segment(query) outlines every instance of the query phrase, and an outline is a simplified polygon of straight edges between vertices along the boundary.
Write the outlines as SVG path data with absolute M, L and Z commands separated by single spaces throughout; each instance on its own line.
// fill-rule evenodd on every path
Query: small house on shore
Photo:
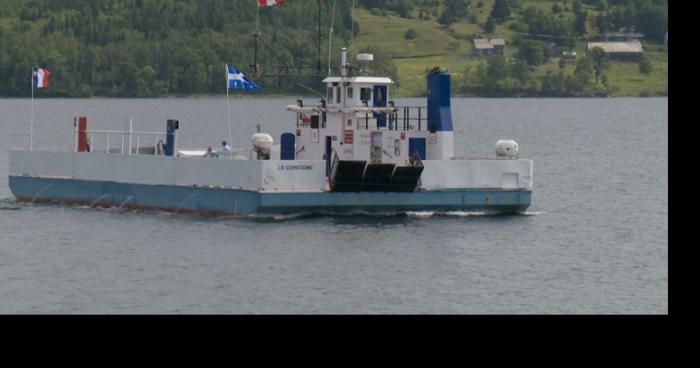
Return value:
M 640 41 L 633 41 L 629 42 L 590 42 L 586 45 L 589 51 L 596 47 L 600 48 L 612 59 L 627 61 L 638 61 L 641 57 L 643 53 L 643 48 Z
M 488 39 L 473 39 L 473 46 L 472 51 L 473 55 L 477 56 L 492 55 L 504 55 L 505 40 L 501 38 L 492 38 Z

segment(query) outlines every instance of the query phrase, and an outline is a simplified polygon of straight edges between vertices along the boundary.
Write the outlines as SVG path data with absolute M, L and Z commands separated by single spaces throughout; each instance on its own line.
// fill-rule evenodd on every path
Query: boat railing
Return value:
M 377 130 L 382 128 L 379 124 L 380 119 L 384 119 L 385 123 L 383 128 L 390 130 L 411 131 L 418 131 L 427 130 L 427 107 L 423 106 L 400 106 L 395 108 L 395 112 L 391 113 L 360 113 L 356 114 L 356 130 Z
M 223 150 L 213 151 L 213 157 L 227 159 L 244 159 L 244 158 L 248 160 L 252 159 L 254 153 L 254 149 L 242 148 L 233 148 L 229 151 Z
M 305 76 L 312 77 L 327 77 L 327 68 L 318 69 L 318 64 L 298 64 L 293 66 L 287 65 L 258 65 L 257 70 L 257 74 L 262 77 L 272 77 L 276 78 L 293 77 L 301 77 Z M 331 75 L 340 75 L 341 68 L 337 66 L 331 66 Z
M 109 154 L 136 155 L 152 155 L 161 156 L 165 154 L 165 150 L 166 134 L 161 132 L 131 131 L 103 130 L 86 130 L 88 141 L 88 152 L 100 152 Z M 75 151 L 78 152 L 78 138 L 76 133 L 75 144 Z

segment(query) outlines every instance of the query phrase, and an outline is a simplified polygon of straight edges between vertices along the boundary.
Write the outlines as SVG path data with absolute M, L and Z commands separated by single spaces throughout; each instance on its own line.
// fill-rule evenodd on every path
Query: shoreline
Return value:
M 451 98 L 460 98 L 467 99 L 469 98 L 482 99 L 486 98 L 491 99 L 550 99 L 554 98 L 561 99 L 593 99 L 626 98 L 668 98 L 668 93 L 647 93 L 649 94 L 631 95 L 613 95 L 615 96 L 601 95 L 569 96 L 546 95 L 516 96 L 459 95 L 455 95 Z M 70 96 L 61 96 L 41 97 L 42 100 L 51 99 L 155 99 L 212 99 L 217 98 L 226 99 L 225 95 L 168 95 L 164 96 L 147 96 L 143 97 L 133 96 L 86 96 L 82 97 Z M 231 100 L 242 99 L 283 98 L 319 98 L 315 95 L 301 95 L 269 94 L 267 95 L 258 95 L 254 96 L 248 95 L 230 96 Z M 27 96 L 0 96 L 0 99 L 31 99 Z M 391 97 L 396 98 L 426 98 L 428 95 L 423 95 L 403 96 L 400 95 Z

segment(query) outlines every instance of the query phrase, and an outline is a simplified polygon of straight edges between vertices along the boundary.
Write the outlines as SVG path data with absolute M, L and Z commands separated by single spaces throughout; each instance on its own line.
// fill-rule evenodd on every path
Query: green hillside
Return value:
M 450 71 L 457 83 L 468 84 L 480 70 L 486 68 L 487 58 L 472 56 L 472 38 L 502 38 L 506 40 L 505 59 L 519 59 L 517 44 L 530 38 L 523 20 L 525 9 L 534 8 L 554 17 L 553 7 L 559 7 L 556 17 L 566 26 L 574 24 L 576 17 L 573 7 L 575 1 L 530 0 L 510 1 L 511 15 L 495 25 L 494 31 L 488 33 L 484 28 L 494 6 L 495 0 L 467 1 L 467 15 L 451 24 L 440 24 L 439 18 L 444 9 L 445 1 L 434 2 L 437 6 L 414 6 L 410 13 L 400 16 L 396 11 L 384 11 L 363 7 L 354 10 L 353 17 L 359 24 L 360 32 L 354 40 L 354 45 L 357 50 L 373 45 L 382 47 L 392 58 L 398 70 L 399 87 L 397 91 L 400 96 L 417 96 L 425 94 L 425 71 L 435 66 L 439 66 Z M 609 65 L 604 74 L 607 81 L 607 87 L 598 84 L 584 86 L 581 94 L 606 94 L 612 96 L 666 95 L 668 88 L 668 51 L 661 40 L 647 37 L 644 52 L 652 66 L 650 74 L 641 74 L 638 63 L 609 60 Z M 572 30 L 562 35 L 569 38 L 535 38 L 537 42 L 548 43 L 556 41 L 577 52 L 579 60 L 586 54 L 586 42 L 600 32 L 596 18 L 603 16 L 611 18 L 624 12 L 627 6 L 634 7 L 634 2 L 628 1 L 622 5 L 609 5 L 602 11 L 598 0 L 578 3 L 587 14 L 585 34 L 575 34 Z M 559 58 L 553 57 L 540 65 L 528 65 L 532 84 L 540 84 L 548 77 L 563 72 L 565 77 L 573 78 L 577 60 L 571 60 L 559 66 Z M 457 92 L 469 95 L 485 94 L 473 88 L 457 88 Z M 627 31 L 635 29 L 629 26 L 616 30 L 613 24 L 608 31 Z M 521 90 L 515 90 L 510 94 L 506 90 L 505 95 L 522 95 Z M 415 38 L 405 37 L 411 29 Z M 575 40 L 571 46 L 569 40 Z M 657 5 L 647 1 L 652 6 Z M 510 82 L 504 79 L 506 85 Z

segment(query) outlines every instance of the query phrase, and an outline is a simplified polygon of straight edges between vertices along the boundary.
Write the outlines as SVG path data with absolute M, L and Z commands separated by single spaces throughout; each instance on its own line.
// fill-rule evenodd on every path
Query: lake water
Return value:
M 162 213 L 15 203 L 7 185 L 8 149 L 29 147 L 30 100 L 0 98 L 0 313 L 7 314 L 204 314 L 629 314 L 668 314 L 668 98 L 617 98 L 613 99 L 453 99 L 456 156 L 492 156 L 497 139 L 514 139 L 520 144 L 520 156 L 535 160 L 533 204 L 525 215 L 491 216 L 469 213 L 415 213 L 387 216 L 304 216 L 280 218 L 210 218 Z M 202 149 L 217 145 L 228 136 L 226 98 L 197 98 L 189 99 L 35 99 L 34 149 L 69 150 L 73 147 L 73 116 L 87 116 L 91 129 L 121 129 L 124 119 L 133 118 L 136 130 L 164 131 L 167 118 L 179 118 L 178 146 Z M 232 98 L 233 147 L 245 147 L 257 124 L 275 137 L 294 128 L 294 115 L 284 110 L 295 97 L 270 99 Z M 397 104 L 425 105 L 424 99 L 398 99 Z

